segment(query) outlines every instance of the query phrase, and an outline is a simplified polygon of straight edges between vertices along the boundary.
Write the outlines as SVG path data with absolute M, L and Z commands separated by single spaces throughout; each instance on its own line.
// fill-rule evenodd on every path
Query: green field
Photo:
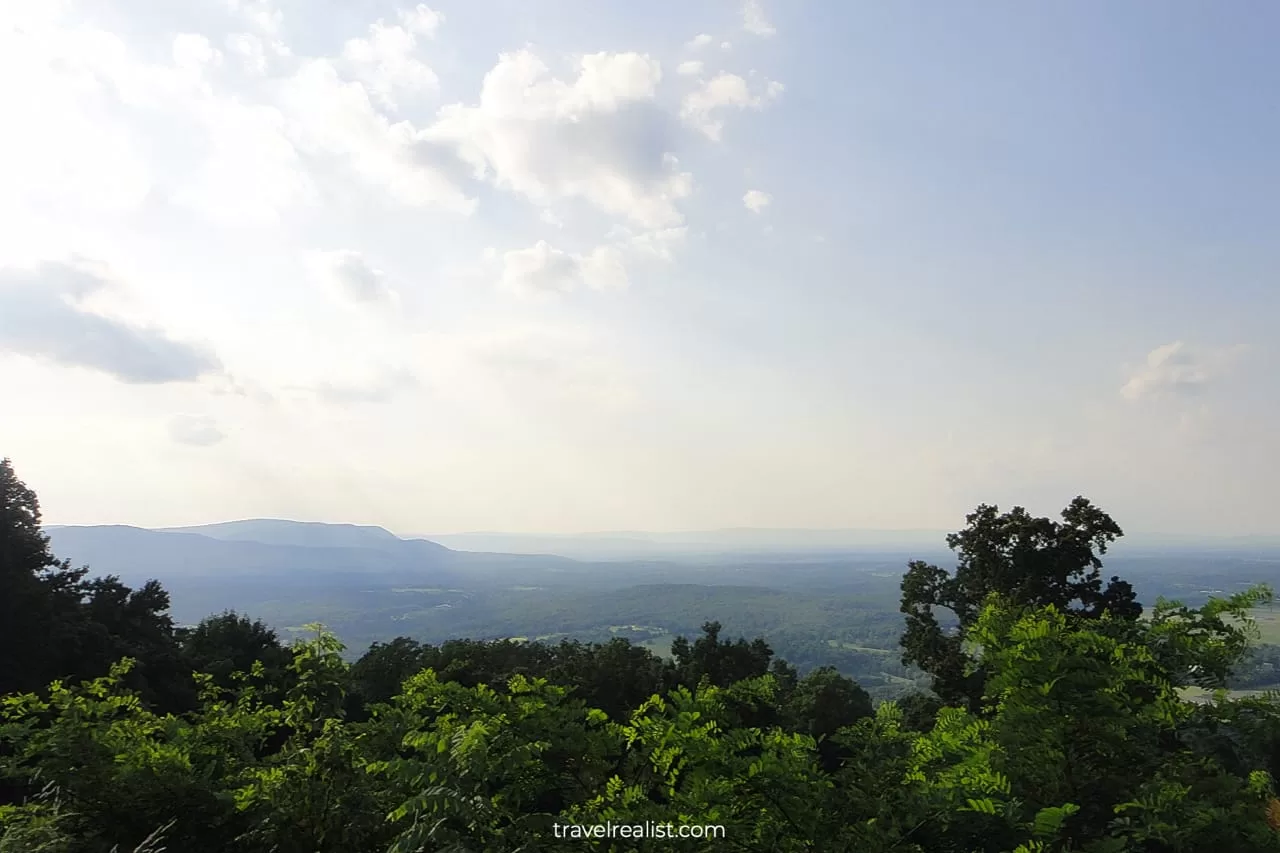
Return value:
M 1260 635 L 1259 641 L 1263 643 L 1280 645 L 1280 607 L 1269 606 L 1257 608 L 1253 611 L 1252 615 L 1257 624 Z
M 1272 691 L 1280 690 L 1280 684 L 1264 687 L 1226 691 L 1228 697 L 1234 699 L 1250 696 L 1257 696 Z M 1185 699 L 1191 701 L 1201 701 L 1209 699 L 1214 692 L 1198 687 L 1185 687 L 1178 690 L 1179 694 Z

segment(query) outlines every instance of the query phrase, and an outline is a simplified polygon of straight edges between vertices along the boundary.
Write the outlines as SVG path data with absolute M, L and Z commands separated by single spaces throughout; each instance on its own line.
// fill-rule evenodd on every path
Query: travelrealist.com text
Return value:
M 725 838 L 725 827 L 718 825 L 705 825 L 697 824 L 677 826 L 671 823 L 661 823 L 649 821 L 642 823 L 615 823 L 609 822 L 591 825 L 563 824 L 557 823 L 553 825 L 554 836 L 559 839 L 588 839 L 621 838 L 641 839 L 676 838 Z

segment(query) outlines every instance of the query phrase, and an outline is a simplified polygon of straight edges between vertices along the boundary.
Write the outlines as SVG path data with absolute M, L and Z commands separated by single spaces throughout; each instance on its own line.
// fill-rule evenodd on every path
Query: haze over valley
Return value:
M 209 614 L 231 609 L 264 620 L 288 636 L 302 636 L 304 624 L 319 622 L 334 630 L 356 658 L 371 644 L 404 636 L 432 644 L 456 638 L 602 641 L 621 636 L 666 655 L 675 636 L 696 636 L 704 622 L 719 621 L 729 636 L 765 637 L 779 654 L 806 670 L 832 664 L 882 698 L 916 687 L 919 675 L 901 664 L 898 640 L 904 624 L 897 605 L 907 561 L 920 558 L 949 566 L 944 532 L 730 530 L 671 534 L 631 532 L 542 537 L 511 534 L 467 534 L 435 537 L 443 542 L 495 550 L 466 550 L 421 538 L 400 538 L 379 527 L 261 519 L 157 530 L 120 526 L 52 526 L 48 529 L 55 554 L 136 586 L 158 578 L 172 594 L 174 618 L 193 625 Z M 1198 604 L 1213 590 L 1230 591 L 1275 578 L 1280 569 L 1280 547 L 1265 541 L 1202 537 L 1188 544 L 1175 537 L 1147 536 L 1115 546 L 1105 568 L 1133 582 L 1144 602 L 1162 595 Z

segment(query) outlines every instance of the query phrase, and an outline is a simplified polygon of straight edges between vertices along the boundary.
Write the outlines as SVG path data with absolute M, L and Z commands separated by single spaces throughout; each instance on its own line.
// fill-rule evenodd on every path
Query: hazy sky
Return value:
M 364 0 L 44 0 L 2 4 L 0 39 L 0 449 L 41 496 L 48 523 L 186 524 L 256 515 L 381 524 L 397 531 L 687 529 L 731 526 L 956 528 L 979 501 L 1052 513 L 1083 492 L 1132 530 L 1280 533 L 1280 285 L 1279 5 L 1269 2 L 890 3 L 801 0 L 434 0 L 429 7 Z

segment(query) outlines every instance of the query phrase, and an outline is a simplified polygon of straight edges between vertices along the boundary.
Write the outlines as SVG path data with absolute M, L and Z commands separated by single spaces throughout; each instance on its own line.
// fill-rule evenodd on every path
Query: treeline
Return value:
M 40 530 L 39 504 L 5 461 L 0 467 L 0 678 L 0 852 L 381 853 L 554 850 L 567 843 L 602 851 L 698 850 L 953 853 L 1280 851 L 1280 804 L 1273 792 L 1280 761 L 1280 706 L 1269 697 L 1190 703 L 1179 695 L 1183 687 L 1222 688 L 1251 654 L 1249 610 L 1270 597 L 1262 588 L 1192 609 L 1162 601 L 1144 615 L 1126 582 L 1102 579 L 1100 556 L 1121 531 L 1104 513 L 1079 498 L 1056 521 L 981 506 L 950 541 L 958 556 L 954 572 L 912 562 L 903 580 L 903 659 L 929 673 L 932 690 L 874 708 L 864 689 L 828 667 L 802 676 L 762 640 L 726 639 L 713 621 L 694 639 L 677 639 L 667 660 L 629 642 L 536 644 L 458 640 L 430 646 L 404 638 L 376 645 L 352 664 L 327 631 L 285 647 L 268 627 L 235 613 L 214 615 L 188 631 L 173 627 L 158 584 L 135 591 L 55 561 Z M 715 841 L 634 837 L 626 826 L 724 826 Z M 565 841 L 565 826 L 615 824 L 613 837 Z

